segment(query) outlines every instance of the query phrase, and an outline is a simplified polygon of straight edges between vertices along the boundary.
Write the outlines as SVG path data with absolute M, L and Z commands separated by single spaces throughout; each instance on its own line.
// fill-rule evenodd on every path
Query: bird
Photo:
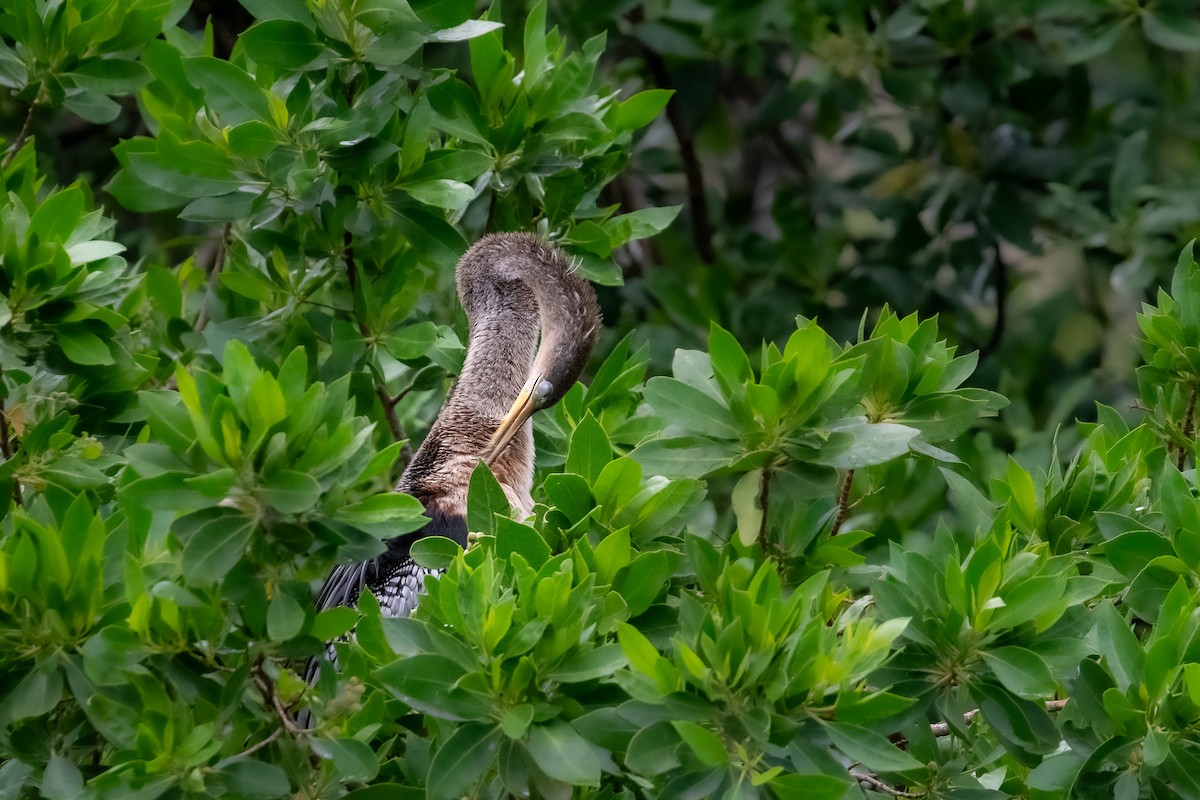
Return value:
M 371 590 L 385 617 L 407 617 L 416 608 L 426 576 L 438 572 L 418 566 L 409 555 L 412 543 L 425 536 L 446 536 L 465 548 L 468 544 L 466 505 L 470 475 L 481 460 L 489 466 L 518 516 L 531 515 L 534 459 L 531 416 L 556 404 L 578 380 L 588 360 L 602 323 L 595 292 L 560 249 L 530 233 L 493 233 L 482 238 L 464 254 L 456 266 L 456 288 L 470 328 L 464 367 L 427 435 L 404 470 L 394 489 L 419 499 L 429 521 L 418 531 L 386 539 L 384 552 L 368 560 L 334 567 L 316 598 L 317 610 L 355 605 L 363 589 Z

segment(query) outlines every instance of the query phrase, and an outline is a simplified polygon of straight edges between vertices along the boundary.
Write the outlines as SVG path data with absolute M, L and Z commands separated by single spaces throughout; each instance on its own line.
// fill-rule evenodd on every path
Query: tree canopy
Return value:
M 1185 0 L 848 0 L 476 3 L 472 0 L 16 0 L 0 5 L 0 766 L 0 798 L 638 798 L 1167 798 L 1200 796 L 1200 505 L 1195 488 L 1200 385 L 1200 268 L 1187 241 L 1199 233 L 1200 20 Z M 471 241 L 509 229 L 533 231 L 562 248 L 598 290 L 606 327 L 584 380 L 536 420 L 535 515 L 518 521 L 486 466 L 472 474 L 467 524 L 480 540 L 466 551 L 438 536 L 413 547 L 420 565 L 437 569 L 413 618 L 383 619 L 373 596 L 316 614 L 312 591 L 335 563 L 370 557 L 426 521 L 419 500 L 390 490 L 462 367 L 467 330 L 454 293 L 453 266 Z M 302 665 L 333 642 L 338 661 L 309 686 Z

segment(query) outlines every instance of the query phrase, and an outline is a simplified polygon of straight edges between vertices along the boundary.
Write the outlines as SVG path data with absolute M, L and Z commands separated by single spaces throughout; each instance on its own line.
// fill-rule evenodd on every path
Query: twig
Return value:
M 849 501 L 850 494 L 855 473 L 855 469 L 848 469 L 844 477 L 839 492 L 837 503 L 837 513 L 834 519 L 830 536 L 837 536 L 848 515 L 850 506 Z
M 15 456 L 15 446 L 9 434 L 9 417 L 1 399 L 0 402 L 0 452 L 6 463 Z M 14 474 L 13 478 L 12 493 L 13 502 L 18 506 L 22 504 L 22 495 L 20 482 Z M 0 368 L 0 379 L 4 369 Z
M 909 798 L 914 798 L 925 797 L 924 793 L 920 794 L 914 793 L 899 789 L 888 784 L 875 776 L 866 773 L 850 772 L 851 776 L 861 783 L 867 784 L 873 789 L 896 797 Z
M 227 256 L 229 239 L 231 232 L 232 223 L 226 223 L 222 230 L 221 236 L 208 273 L 208 287 L 210 291 L 214 287 L 225 264 Z M 205 296 L 193 327 L 194 331 L 198 333 L 205 328 L 209 320 L 207 309 L 208 291 Z
M 348 284 L 351 291 L 354 314 L 360 334 L 369 342 L 373 339 L 373 334 L 366 322 L 358 313 L 357 300 L 359 281 L 352 234 L 346 230 L 343 239 L 343 258 L 346 267 Z M 376 395 L 381 404 L 394 441 L 408 440 L 408 436 L 395 410 L 398 403 L 407 394 L 407 390 L 394 397 L 389 395 L 382 374 L 373 374 Z M 402 458 L 411 459 L 412 455 L 411 449 L 407 441 L 402 447 Z
M 219 770 L 238 760 L 248 757 L 259 750 L 267 746 L 279 738 L 284 731 L 284 728 L 280 727 L 275 729 L 268 736 L 237 754 L 232 755 L 214 764 L 211 768 L 215 771 Z
M 28 111 L 22 126 L 16 137 L 8 149 L 2 162 L 0 162 L 0 169 L 7 169 L 23 146 L 29 135 L 31 130 L 35 112 L 39 105 L 40 97 L 30 104 Z
M 945 722 L 931 723 L 931 731 L 934 737 L 944 737 L 952 734 L 949 724 Z M 1046 701 L 1045 706 L 1046 713 L 1056 713 L 1062 710 L 1070 698 Z M 962 715 L 964 724 L 968 724 L 980 713 L 978 708 L 966 712 Z
M 1185 414 L 1182 433 L 1185 440 L 1191 440 L 1193 435 L 1193 430 L 1194 418 L 1197 402 L 1197 389 L 1194 384 L 1190 390 L 1189 401 Z M 1177 468 L 1182 472 L 1186 463 L 1187 447 L 1180 443 L 1176 464 Z
M 767 536 L 768 530 L 768 519 L 769 495 L 772 472 L 770 469 L 764 469 L 761 477 L 760 486 L 760 506 L 762 513 L 758 535 L 759 543 L 765 555 L 771 552 Z
M 992 242 L 993 264 L 993 273 L 996 296 L 996 315 L 992 331 L 986 343 L 980 348 L 979 359 L 983 360 L 993 353 L 999 346 L 1006 326 L 1008 269 L 1007 263 L 1002 257 L 999 239 Z
M 276 692 L 274 683 L 270 677 L 263 668 L 263 659 L 261 655 L 253 668 L 253 673 L 256 683 L 265 702 L 274 709 L 284 729 L 293 735 L 300 734 L 306 734 L 307 730 L 297 726 Z
M 703 172 L 695 151 L 694 142 L 683 117 L 678 94 L 672 96 L 666 107 L 666 115 L 677 140 L 686 178 L 689 208 L 692 221 L 693 237 L 698 256 L 706 265 L 716 261 L 713 243 L 713 227 L 709 216 Z M 672 83 L 665 61 L 660 54 L 643 44 L 641 49 L 648 68 L 656 86 L 667 89 Z

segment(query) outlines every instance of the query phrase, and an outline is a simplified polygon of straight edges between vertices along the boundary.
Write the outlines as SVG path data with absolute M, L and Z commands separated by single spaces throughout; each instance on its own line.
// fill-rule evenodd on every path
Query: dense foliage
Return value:
M 1192 75 L 1178 68 L 1200 44 L 1185 4 L 940 2 L 572 3 L 541 4 L 480 10 L 469 0 L 245 0 L 207 20 L 187 0 L 20 0 L 0 5 L 0 108 L 10 111 L 0 182 L 0 798 L 550 797 L 1003 797 L 1200 797 L 1200 501 L 1195 490 L 1200 369 L 1200 265 L 1179 242 L 1198 217 L 1191 185 L 1155 182 L 1156 170 L 1194 173 Z M 333 563 L 378 553 L 381 539 L 422 525 L 420 503 L 388 490 L 463 362 L 464 324 L 453 297 L 453 265 L 468 243 L 490 230 L 532 229 L 562 245 L 600 289 L 609 329 L 585 381 L 538 419 L 534 518 L 516 521 L 486 467 L 472 475 L 468 524 L 480 540 L 466 552 L 438 537 L 416 546 L 420 563 L 441 569 L 412 619 L 383 619 L 373 599 L 315 614 L 311 592 Z M 1091 307 L 1069 306 L 1062 266 L 1086 264 Z M 1097 404 L 1085 423 L 1054 427 L 1097 390 L 1137 409 Z M 339 660 L 310 687 L 298 673 L 333 640 Z M 1169 285 L 1137 313 L 1144 289 L 1169 276 Z

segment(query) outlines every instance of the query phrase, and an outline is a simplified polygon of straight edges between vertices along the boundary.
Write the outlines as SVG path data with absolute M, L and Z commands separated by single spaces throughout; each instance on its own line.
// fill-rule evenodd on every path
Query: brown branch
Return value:
M 217 771 L 236 761 L 247 757 L 269 745 L 279 738 L 284 731 L 284 728 L 280 727 L 275 729 L 268 736 L 237 754 L 225 758 L 213 765 L 212 770 Z
M 10 424 L 8 413 L 4 407 L 2 398 L 0 400 L 0 452 L 6 463 L 15 456 L 16 448 L 14 440 L 10 438 L 9 429 Z M 14 504 L 20 506 L 22 502 L 22 494 L 19 479 L 13 474 L 12 497 Z M 4 372 L 0 367 L 0 379 Z
M 24 145 L 30 134 L 36 109 L 38 108 L 40 100 L 40 93 L 39 98 L 30 104 L 27 114 L 20 130 L 8 149 L 2 162 L 0 162 L 0 170 L 8 168 L 19 152 Z
M 1185 440 L 1191 440 L 1193 437 L 1193 431 L 1194 419 L 1197 402 L 1197 389 L 1194 384 L 1190 390 L 1189 401 L 1185 414 L 1182 433 Z M 1182 472 L 1186 464 L 1187 450 L 1186 445 L 1180 444 L 1176 462 L 1177 468 Z
M 376 395 L 380 402 L 387 422 L 394 441 L 406 441 L 402 448 L 402 457 L 409 461 L 412 456 L 407 434 L 395 410 L 398 403 L 407 394 L 407 390 L 393 397 L 389 395 L 383 375 L 376 369 L 373 374 Z M 343 255 L 355 318 L 360 334 L 366 341 L 371 342 L 374 336 L 366 321 L 359 315 L 357 302 L 359 279 L 352 234 L 345 230 L 343 238 Z
M 769 495 L 772 473 L 770 469 L 765 469 L 762 474 L 760 482 L 760 506 L 762 513 L 758 535 L 759 543 L 765 555 L 771 552 L 767 536 L 768 530 L 768 519 Z
M 264 659 L 261 655 L 251 670 L 256 684 L 265 703 L 274 710 L 282 725 L 282 729 L 293 735 L 308 733 L 307 729 L 297 726 L 276 692 L 275 685 L 273 681 L 263 668 Z
M 707 264 L 713 263 L 715 259 L 713 226 L 709 214 L 703 172 L 695 150 L 694 141 L 684 119 L 678 95 L 674 94 L 666 106 L 667 119 L 675 134 L 685 175 L 694 244 L 701 260 Z M 661 88 L 670 88 L 672 83 L 665 61 L 660 54 L 643 44 L 640 48 L 655 85 Z
M 873 789 L 896 797 L 909 798 L 917 798 L 926 796 L 924 793 L 918 794 L 899 789 L 890 785 L 873 775 L 865 773 L 851 772 L 851 776 L 859 782 L 867 785 Z
M 831 531 L 831 537 L 838 535 L 843 524 L 848 516 L 850 507 L 849 499 L 855 474 L 855 469 L 848 469 L 844 477 L 839 492 L 837 500 L 837 511 Z
M 213 291 L 226 262 L 232 223 L 225 223 L 210 267 L 208 271 L 208 292 Z M 198 333 L 204 329 L 209 321 L 207 309 L 208 297 L 207 291 L 193 327 L 194 331 Z
M 983 360 L 996 351 L 1000 344 L 1006 326 L 1008 282 L 1008 266 L 1001 253 L 1000 241 L 996 240 L 992 243 L 994 286 L 996 294 L 996 315 L 992 331 L 987 342 L 979 349 L 979 359 Z
M 944 722 L 931 723 L 931 731 L 934 737 L 943 737 L 951 735 L 952 731 L 948 723 Z M 1068 699 L 1051 700 L 1045 702 L 1045 710 L 1049 713 L 1056 713 L 1064 709 L 1068 701 Z M 974 709 L 963 714 L 963 720 L 964 724 L 968 724 L 980 713 L 978 709 Z

